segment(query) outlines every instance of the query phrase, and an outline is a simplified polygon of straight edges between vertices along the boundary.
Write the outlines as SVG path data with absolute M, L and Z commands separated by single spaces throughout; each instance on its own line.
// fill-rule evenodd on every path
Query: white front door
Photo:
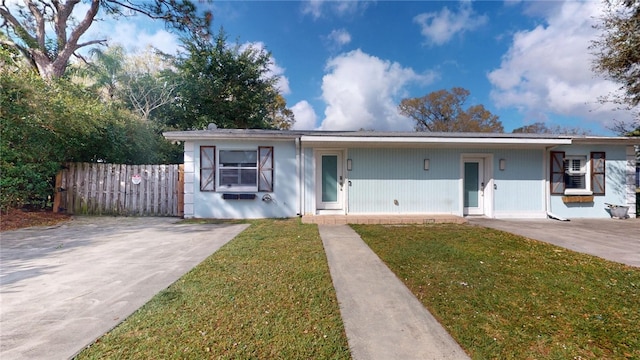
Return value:
M 486 183 L 484 176 L 484 158 L 465 158 L 463 170 L 464 171 L 463 178 L 464 213 L 464 215 L 484 215 L 484 202 L 485 200 L 484 191 Z
M 324 151 L 318 153 L 316 160 L 316 167 L 317 171 L 316 180 L 316 199 L 317 209 L 322 210 L 339 210 L 343 209 L 344 189 L 344 181 L 342 157 L 342 152 L 338 151 Z

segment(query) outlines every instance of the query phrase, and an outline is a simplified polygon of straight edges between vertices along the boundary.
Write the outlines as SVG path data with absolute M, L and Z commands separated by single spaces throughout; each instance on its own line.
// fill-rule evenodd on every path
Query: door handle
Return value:
M 343 180 L 343 176 L 339 176 L 339 180 L 340 190 L 343 190 L 344 181 Z

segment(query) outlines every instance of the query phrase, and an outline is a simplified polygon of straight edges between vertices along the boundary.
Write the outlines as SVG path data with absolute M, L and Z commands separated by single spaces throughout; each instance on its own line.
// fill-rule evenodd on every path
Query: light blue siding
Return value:
M 605 168 L 605 196 L 594 196 L 594 203 L 564 203 L 562 200 L 562 195 L 550 195 L 550 211 L 555 214 L 567 218 L 608 218 L 611 216 L 607 211 L 607 207 L 604 203 L 619 204 L 626 204 L 626 183 L 625 179 L 626 173 L 626 149 L 622 146 L 578 146 L 574 146 L 555 147 L 554 151 L 565 151 L 565 155 L 579 155 L 586 156 L 589 160 L 590 152 L 597 151 L 601 151 L 606 153 Z
M 494 202 L 496 217 L 518 217 L 545 216 L 545 188 L 544 150 L 540 149 L 526 150 L 504 149 L 494 151 L 494 182 L 495 186 L 494 197 Z M 505 159 L 505 169 L 500 171 L 499 166 L 500 159 Z
M 493 156 L 493 182 L 496 186 L 492 192 L 494 196 L 493 209 L 497 217 L 544 217 L 544 183 L 543 149 L 517 150 L 493 149 L 366 149 L 356 148 L 348 150 L 348 158 L 352 159 L 353 169 L 347 175 L 352 184 L 349 188 L 349 213 L 427 213 L 458 214 L 462 212 L 460 199 L 461 173 L 462 154 L 487 154 Z M 499 171 L 499 159 L 506 159 L 506 170 Z M 424 159 L 430 159 L 429 171 L 424 171 Z M 489 173 L 485 181 L 490 184 Z M 492 201 L 489 197 L 484 201 Z
M 257 141 L 209 141 L 205 142 L 195 142 L 194 155 L 194 218 L 211 218 L 234 219 L 295 217 L 298 211 L 298 185 L 296 161 L 296 150 L 294 141 L 281 142 Z M 224 189 L 218 189 L 214 192 L 200 191 L 200 150 L 200 146 L 216 146 L 218 150 L 257 150 L 259 146 L 274 146 L 274 191 L 270 195 L 273 201 L 263 201 L 262 197 L 267 193 L 261 192 L 244 192 L 258 195 L 255 200 L 223 200 L 221 194 L 225 193 Z
M 346 175 L 351 183 L 349 189 L 349 213 L 397 213 L 401 214 L 420 213 L 460 213 L 459 203 L 460 156 L 453 151 L 440 149 L 348 149 L 348 158 L 352 159 L 352 170 Z M 424 171 L 424 159 L 430 159 L 430 167 L 428 171 Z
M 588 155 L 593 151 L 604 151 L 606 155 L 606 196 L 595 196 L 594 203 L 564 204 L 561 195 L 548 195 L 549 154 L 545 149 L 467 148 L 345 148 L 345 159 L 352 159 L 352 170 L 346 172 L 347 214 L 462 214 L 462 182 L 461 173 L 463 156 L 483 157 L 491 168 L 486 173 L 485 202 L 490 201 L 491 216 L 499 218 L 543 218 L 548 210 L 557 215 L 568 218 L 609 217 L 605 203 L 625 204 L 625 178 L 626 154 L 624 146 L 573 146 L 555 147 L 559 151 L 566 151 L 567 155 Z M 315 214 L 315 185 L 314 148 L 304 148 L 304 214 Z M 505 170 L 499 169 L 500 159 L 505 159 Z M 424 159 L 429 159 L 429 170 L 424 170 Z

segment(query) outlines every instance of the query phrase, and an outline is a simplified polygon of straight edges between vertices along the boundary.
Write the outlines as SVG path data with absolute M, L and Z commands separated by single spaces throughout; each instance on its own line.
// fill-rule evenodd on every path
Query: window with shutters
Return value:
M 572 195 L 604 195 L 605 191 L 605 152 L 592 152 L 589 159 L 584 155 L 569 155 L 564 152 L 552 151 L 550 160 L 551 164 L 550 177 L 551 194 Z
M 208 168 L 209 164 L 213 164 L 213 178 L 213 184 L 207 184 L 211 188 L 215 183 L 218 191 L 231 192 L 273 192 L 273 186 L 274 163 L 273 158 L 273 147 L 258 147 L 258 149 L 246 149 L 241 150 L 235 149 L 219 149 L 216 156 L 212 162 L 206 162 L 201 160 L 201 174 L 205 175 L 209 175 Z M 202 147 L 201 149 L 201 159 L 202 157 Z M 207 166 L 207 168 L 202 168 L 202 166 Z M 201 189 L 203 189 L 201 179 Z

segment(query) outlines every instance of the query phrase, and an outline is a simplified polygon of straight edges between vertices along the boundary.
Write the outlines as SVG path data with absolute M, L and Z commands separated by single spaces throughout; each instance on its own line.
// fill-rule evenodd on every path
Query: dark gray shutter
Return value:
M 593 195 L 605 195 L 605 152 L 591 152 L 591 190 L 593 193 Z
M 273 147 L 268 147 L 258 147 L 259 157 L 259 167 L 258 171 L 259 175 L 258 182 L 258 191 L 267 192 L 273 192 L 274 167 L 273 154 Z
M 216 161 L 216 155 L 215 146 L 200 146 L 200 191 L 215 191 L 215 183 Z
M 550 160 L 551 164 L 550 175 L 551 176 L 550 183 L 550 194 L 564 194 L 565 186 L 564 178 L 565 174 L 564 163 L 565 152 L 556 151 L 552 151 L 550 154 L 551 159 Z

